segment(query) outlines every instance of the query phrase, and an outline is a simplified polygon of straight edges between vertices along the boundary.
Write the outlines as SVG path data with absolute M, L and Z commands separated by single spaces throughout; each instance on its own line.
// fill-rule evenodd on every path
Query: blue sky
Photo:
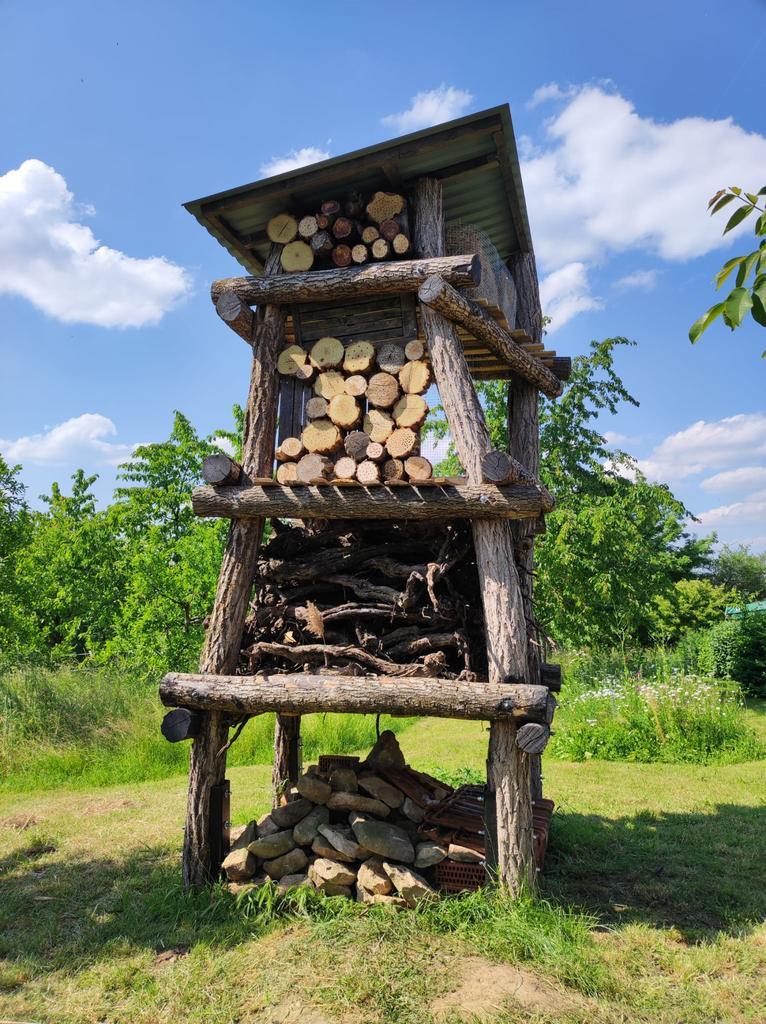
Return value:
M 232 2 L 34 3 L 3 0 L 0 46 L 0 380 L 0 451 L 21 464 L 32 498 L 80 466 L 100 474 L 99 495 L 109 498 L 117 462 L 134 444 L 166 437 L 175 407 L 184 411 L 204 434 L 229 423 L 231 405 L 246 395 L 249 352 L 215 318 L 207 293 L 210 280 L 238 272 L 233 259 L 182 209 L 181 202 L 255 180 L 276 160 L 335 155 L 438 121 L 505 102 L 511 104 L 547 312 L 554 316 L 551 343 L 561 354 L 577 355 L 595 338 L 621 334 L 639 343 L 619 356 L 619 371 L 641 403 L 602 425 L 653 476 L 666 481 L 702 520 L 699 529 L 766 549 L 766 359 L 766 332 L 751 322 L 734 335 L 717 323 L 693 349 L 687 339 L 688 325 L 713 301 L 711 279 L 723 260 L 746 246 L 749 232 L 722 243 L 722 223 L 706 219 L 706 199 L 719 186 L 737 183 L 754 190 L 766 183 L 766 144 L 760 68 L 766 37 L 766 3 L 753 1 L 626 5 L 602 2 L 490 3 L 465 3 L 289 4 Z

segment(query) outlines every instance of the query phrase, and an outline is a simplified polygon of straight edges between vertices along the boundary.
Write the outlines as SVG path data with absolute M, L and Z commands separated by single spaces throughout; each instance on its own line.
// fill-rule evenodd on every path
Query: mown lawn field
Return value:
M 186 898 L 178 881 L 186 780 L 182 777 L 107 788 L 8 793 L 0 795 L 0 1021 L 146 1023 L 153 1022 L 346 1024 L 486 1020 L 502 1024 L 524 1021 L 620 1024 L 624 1022 L 762 1022 L 766 1017 L 766 773 L 763 761 L 718 767 L 546 761 L 545 787 L 557 803 L 541 900 L 510 906 L 491 897 L 444 901 L 439 910 L 421 913 L 366 912 L 343 901 L 327 901 L 325 908 L 277 914 L 238 904 L 222 890 Z M 478 723 L 419 721 L 399 735 L 410 763 L 425 769 L 482 769 L 487 737 Z M 269 768 L 255 766 L 231 768 L 234 820 L 243 821 L 268 806 Z M 748 714 L 763 737 L 766 720 L 761 705 Z

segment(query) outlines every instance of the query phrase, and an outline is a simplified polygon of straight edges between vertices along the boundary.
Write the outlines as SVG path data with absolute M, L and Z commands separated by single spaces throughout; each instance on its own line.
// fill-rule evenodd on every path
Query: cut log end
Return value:
M 395 375 L 404 367 L 406 361 L 405 352 L 401 345 L 391 342 L 382 345 L 378 351 L 377 356 L 377 362 L 380 369 L 388 374 Z
M 375 348 L 369 341 L 362 340 L 351 343 L 346 349 L 342 368 L 350 375 L 367 374 L 373 366 L 375 359 Z
M 405 200 L 403 196 L 395 193 L 378 191 L 374 194 L 366 208 L 368 218 L 379 225 L 386 220 L 394 218 L 405 209 Z
M 300 366 L 304 365 L 307 359 L 307 353 L 303 348 L 297 345 L 291 345 L 282 350 L 277 361 L 277 369 L 280 374 L 287 376 L 294 376 Z
M 303 443 L 300 438 L 294 437 L 288 437 L 282 441 L 276 450 L 275 454 L 277 459 L 282 462 L 297 461 L 305 452 L 305 448 Z
M 236 484 L 240 480 L 242 469 L 241 465 L 224 452 L 209 455 L 204 459 L 202 467 L 202 477 L 208 483 L 214 486 L 223 486 Z
M 360 484 L 366 485 L 375 484 L 380 482 L 380 468 L 376 462 L 370 460 L 366 460 L 358 464 L 357 469 L 357 479 Z
M 407 394 L 418 395 L 422 394 L 428 389 L 431 379 L 430 368 L 426 362 L 419 360 L 412 360 L 404 365 L 399 372 L 398 377 L 402 390 Z
M 281 262 L 282 266 L 286 272 L 300 272 L 310 270 L 313 265 L 315 256 L 313 251 L 309 245 L 305 242 L 300 240 L 296 240 L 290 242 L 284 246 L 281 256 Z
M 312 345 L 309 355 L 310 362 L 315 368 L 321 371 L 340 367 L 344 359 L 345 351 L 343 343 L 339 339 L 327 336 L 319 339 Z
M 342 446 L 342 436 L 338 427 L 331 419 L 322 418 L 311 421 L 304 429 L 301 435 L 301 441 L 307 452 L 319 454 L 327 454 L 335 451 Z
M 303 456 L 297 464 L 297 478 L 296 482 L 300 484 L 309 484 L 319 482 L 330 477 L 332 469 L 332 462 L 326 457 L 317 453 L 313 453 Z
M 335 464 L 333 474 L 337 479 L 344 480 L 352 480 L 356 478 L 357 464 L 353 457 L 346 455 L 338 459 Z
M 330 401 L 329 406 L 329 417 L 331 421 L 341 428 L 346 429 L 350 429 L 357 425 L 361 417 L 361 410 L 359 405 L 355 398 L 351 395 L 344 393 L 333 397 Z
M 270 240 L 274 243 L 285 245 L 292 242 L 298 236 L 298 222 L 295 217 L 288 213 L 280 213 L 270 219 L 267 225 L 267 234 Z
M 386 441 L 385 445 L 388 453 L 392 458 L 404 458 L 410 456 L 417 450 L 419 442 L 417 434 L 411 428 L 397 428 L 391 434 Z
M 407 475 L 408 479 L 414 482 L 420 482 L 431 479 L 433 475 L 433 467 L 430 461 L 422 456 L 410 456 L 404 463 L 404 469 Z
M 397 427 L 406 427 L 415 428 L 420 426 L 425 421 L 428 411 L 428 405 L 420 394 L 406 394 L 395 403 L 392 414 Z
M 389 373 L 380 372 L 373 375 L 370 379 L 367 390 L 367 400 L 370 405 L 380 409 L 388 409 L 394 406 L 400 394 L 398 379 Z

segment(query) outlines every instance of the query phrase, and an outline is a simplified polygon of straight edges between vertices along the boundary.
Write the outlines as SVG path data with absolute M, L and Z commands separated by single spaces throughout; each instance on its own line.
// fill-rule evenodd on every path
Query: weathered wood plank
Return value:
M 223 292 L 235 294 L 246 304 L 311 302 L 406 291 L 415 292 L 428 277 L 436 274 L 455 286 L 472 286 L 480 283 L 480 263 L 477 255 L 469 254 L 426 259 L 393 261 L 360 266 L 285 274 L 275 277 L 238 277 L 215 281 L 211 288 L 211 296 L 216 303 Z
M 197 516 L 241 520 L 263 517 L 281 517 L 299 519 L 408 519 L 421 520 L 444 519 L 522 519 L 533 518 L 553 508 L 553 501 L 549 493 L 534 483 L 521 483 L 505 486 L 490 485 L 430 486 L 425 487 L 403 484 L 393 487 L 383 484 L 367 487 L 356 484 L 341 487 L 330 483 L 321 485 L 222 487 L 199 486 L 192 493 L 192 508 Z
M 167 673 L 160 685 L 160 698 L 166 706 L 241 714 L 258 714 L 271 711 L 296 714 L 327 712 L 370 714 L 385 713 L 402 716 L 417 715 L 472 720 L 512 719 L 545 723 L 551 696 L 544 686 L 523 684 L 507 685 L 486 682 L 444 679 L 430 677 L 352 676 L 294 673 L 249 676 Z

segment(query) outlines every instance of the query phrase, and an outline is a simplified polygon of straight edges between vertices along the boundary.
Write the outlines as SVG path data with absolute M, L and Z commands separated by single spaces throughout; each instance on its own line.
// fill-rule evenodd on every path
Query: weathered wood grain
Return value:
M 476 338 L 484 343 L 505 363 L 514 371 L 535 385 L 549 397 L 554 398 L 562 394 L 562 384 L 546 366 L 514 341 L 512 337 L 480 306 L 458 291 L 442 277 L 432 277 L 425 281 L 417 292 L 419 300 L 451 321 L 461 325 Z
M 488 841 L 490 862 L 496 863 L 500 881 L 514 893 L 534 881 L 528 760 L 515 743 L 515 724 L 512 720 L 494 721 L 490 730 L 487 803 L 491 804 Z M 487 641 L 490 681 L 497 684 L 526 678 L 526 634 L 522 602 L 514 559 L 512 533 L 508 522 L 473 522 L 474 547 L 481 583 Z M 471 484 L 478 484 L 482 478 L 481 459 L 491 448 L 489 434 L 455 326 L 432 306 L 421 300 L 421 314 L 435 379 L 456 449 Z M 420 257 L 440 256 L 444 248 L 444 221 L 441 183 L 433 179 L 420 179 L 415 188 L 415 250 Z
M 429 259 L 407 260 L 299 273 L 283 274 L 278 277 L 241 277 L 217 280 L 211 287 L 211 294 L 215 303 L 224 291 L 235 294 L 246 304 L 310 302 L 407 291 L 415 292 L 428 277 L 436 274 L 455 286 L 473 286 L 480 283 L 480 263 L 475 253 Z
M 241 714 L 257 714 L 273 711 L 296 714 L 331 711 L 363 714 L 384 713 L 404 716 L 417 715 L 473 720 L 513 719 L 545 723 L 550 698 L 546 687 L 525 684 L 509 685 L 426 677 L 378 676 L 352 676 L 294 673 L 249 676 L 167 673 L 160 685 L 160 698 L 166 706 Z
M 400 485 L 391 488 L 383 484 L 367 487 L 356 485 L 335 486 L 331 483 L 323 485 L 222 487 L 199 486 L 192 493 L 192 507 L 196 515 L 203 517 L 228 518 L 245 521 L 260 517 L 281 517 L 299 519 L 406 519 L 421 520 L 466 518 L 480 520 L 533 518 L 554 507 L 548 492 L 532 483 L 521 483 L 499 487 L 491 484 L 431 485 L 426 487 Z

